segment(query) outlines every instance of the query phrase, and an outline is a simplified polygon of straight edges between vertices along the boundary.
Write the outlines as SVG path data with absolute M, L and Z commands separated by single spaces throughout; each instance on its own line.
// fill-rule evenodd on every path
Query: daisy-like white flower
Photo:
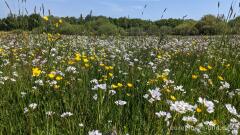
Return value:
M 198 120 L 193 116 L 185 116 L 181 119 L 186 122 L 196 123 Z
M 33 110 L 37 108 L 37 104 L 35 103 L 31 103 L 30 105 L 29 103 L 29 108 L 31 108 Z
M 88 134 L 89 135 L 102 135 L 102 133 L 98 130 L 91 130 L 93 131 L 89 131 Z
M 234 118 L 233 117 L 230 121 L 230 124 L 228 126 L 228 131 L 230 131 L 232 135 L 238 135 L 238 133 L 240 126 L 240 122 Z
M 199 97 L 198 102 L 202 104 L 206 107 L 207 107 L 207 112 L 212 113 L 214 112 L 214 103 L 211 101 L 209 101 L 204 98 Z
M 238 115 L 236 108 L 230 104 L 225 104 L 225 106 L 230 113 L 238 117 L 240 117 L 240 115 Z
M 62 114 L 61 115 L 62 118 L 67 117 L 69 117 L 73 115 L 73 113 L 69 112 L 65 112 Z
M 122 100 L 119 100 L 114 102 L 116 103 L 114 104 L 122 106 L 126 104 L 127 104 L 127 102 Z
M 51 111 L 47 111 L 46 114 L 47 116 L 51 116 L 55 114 L 55 112 Z
M 154 101 L 158 101 L 162 98 L 160 98 L 161 94 L 159 88 L 155 88 L 155 89 L 150 90 L 152 89 L 149 90 L 150 96 L 151 97 L 148 101 L 151 103 Z M 145 97 L 146 97 L 146 96 L 145 95 Z
M 187 112 L 190 111 L 192 112 L 196 107 L 191 105 L 190 104 L 183 101 L 176 101 L 173 103 L 171 103 L 170 109 L 171 111 L 175 111 L 182 114 Z
M 221 90 L 225 89 L 229 89 L 230 88 L 230 84 L 229 83 L 225 81 L 226 82 L 221 82 L 222 86 L 221 85 L 219 89 Z

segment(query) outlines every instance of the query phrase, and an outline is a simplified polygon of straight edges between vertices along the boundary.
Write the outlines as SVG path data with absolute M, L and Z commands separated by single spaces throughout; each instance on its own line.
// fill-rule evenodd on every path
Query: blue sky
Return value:
M 166 15 L 165 13 L 164 18 L 181 18 L 185 15 L 188 15 L 187 19 L 188 18 L 196 19 L 200 19 L 202 15 L 209 14 L 217 14 L 218 12 L 217 5 L 218 1 L 220 1 L 221 5 L 220 9 L 220 13 L 227 13 L 232 1 L 235 1 L 237 9 L 239 0 L 27 0 L 27 5 L 18 4 L 18 0 L 7 0 L 12 10 L 16 13 L 19 8 L 21 9 L 28 8 L 29 12 L 33 12 L 35 6 L 40 7 L 43 2 L 46 9 L 51 9 L 52 14 L 58 16 L 74 16 L 79 17 L 81 13 L 84 15 L 88 14 L 92 10 L 94 15 L 103 15 L 107 16 L 116 17 L 128 16 L 131 18 L 141 18 L 146 19 L 157 20 L 161 18 L 161 15 L 164 9 L 167 8 Z M 4 5 L 4 0 L 0 0 L 0 17 L 6 17 L 9 12 L 5 4 Z M 143 9 L 145 4 L 147 4 L 147 8 L 145 10 L 143 15 L 140 15 Z

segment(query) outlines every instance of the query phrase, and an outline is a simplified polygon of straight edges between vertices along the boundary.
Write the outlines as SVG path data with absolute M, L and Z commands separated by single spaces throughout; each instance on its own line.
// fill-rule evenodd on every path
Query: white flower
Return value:
M 109 94 L 113 96 L 114 94 L 115 96 L 116 92 L 115 90 L 111 90 L 110 89 Z
M 101 131 L 100 133 L 99 130 L 92 130 L 94 131 L 90 131 L 89 130 L 88 135 L 102 135 Z
M 175 92 L 176 91 L 180 91 L 184 92 L 183 86 L 181 85 L 182 86 L 178 86 L 174 87 Z
M 225 89 L 229 89 L 230 88 L 230 84 L 226 82 L 221 82 L 222 86 L 221 85 L 219 89 L 221 90 Z
M 21 92 L 21 96 L 22 98 L 26 96 L 25 95 L 28 93 L 24 92 Z
M 106 90 L 107 85 L 105 84 L 97 84 L 91 89 L 94 90 L 98 90 L 99 89 Z
M 69 112 L 65 112 L 62 114 L 61 115 L 62 118 L 67 117 L 69 117 L 73 115 L 73 113 Z
M 240 117 L 237 112 L 237 111 L 234 106 L 233 106 L 230 104 L 225 104 L 225 106 L 230 113 L 238 117 Z
M 37 105 L 36 103 L 31 103 L 29 106 L 29 108 L 34 109 L 32 110 L 36 109 Z
M 212 121 L 207 121 L 203 122 L 203 124 L 209 126 L 213 126 L 213 128 L 216 124 Z
M 126 104 L 128 102 L 121 100 L 115 101 L 115 104 L 118 105 L 122 106 Z
M 85 125 L 82 123 L 77 124 L 80 126 L 78 127 L 83 127 Z
M 27 107 L 24 108 L 24 113 L 27 113 L 29 111 Z
M 152 90 L 149 90 L 151 98 L 151 99 L 148 101 L 152 103 L 152 102 L 156 100 L 160 100 L 161 98 L 160 99 L 161 94 L 159 90 L 159 88 L 156 88 Z
M 96 101 L 98 99 L 98 95 L 96 93 L 93 97 L 94 100 Z
M 172 111 L 174 111 L 178 112 L 182 114 L 187 112 L 188 111 L 193 111 L 196 107 L 189 104 L 183 101 L 177 101 L 173 103 L 172 103 L 170 107 L 171 112 Z
M 165 117 L 165 121 L 169 121 L 167 120 L 170 119 L 172 117 L 170 113 L 168 112 L 161 111 L 154 113 L 158 116 L 157 117 L 161 118 L 159 117 Z
M 182 119 L 183 121 L 195 123 L 198 121 L 194 116 L 184 116 Z
M 206 107 L 207 107 L 207 112 L 212 113 L 214 112 L 214 103 L 211 101 L 209 101 L 204 98 L 199 97 L 198 102 L 202 104 Z
M 230 121 L 230 123 L 228 127 L 228 131 L 231 131 L 232 135 L 238 135 L 238 131 L 240 127 L 240 122 L 234 118 L 233 117 Z
M 46 114 L 47 116 L 51 116 L 55 114 L 55 112 L 51 111 L 47 111 Z

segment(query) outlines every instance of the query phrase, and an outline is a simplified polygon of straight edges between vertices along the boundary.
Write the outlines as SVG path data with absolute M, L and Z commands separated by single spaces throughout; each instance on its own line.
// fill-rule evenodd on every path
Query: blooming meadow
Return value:
M 151 135 L 170 134 L 229 134 L 238 135 L 240 124 L 240 43 L 238 37 L 167 37 L 163 39 L 158 37 L 100 37 L 66 36 L 51 33 L 38 35 L 26 33 L 14 34 L 1 32 L 0 37 L 0 91 L 1 95 L 0 102 L 0 134 L 87 134 L 92 135 L 117 134 L 124 135 L 147 134 Z

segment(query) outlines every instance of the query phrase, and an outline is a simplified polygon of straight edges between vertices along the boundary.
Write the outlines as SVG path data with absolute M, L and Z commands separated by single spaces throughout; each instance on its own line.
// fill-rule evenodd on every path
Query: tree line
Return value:
M 20 30 L 36 32 L 54 32 L 62 34 L 72 34 L 87 35 L 91 34 L 96 35 L 128 35 L 132 36 L 143 35 L 158 35 L 162 34 L 177 35 L 208 35 L 231 34 L 240 34 L 240 17 L 237 17 L 231 20 L 227 20 L 222 17 L 211 15 L 207 15 L 203 16 L 200 20 L 186 19 L 172 19 L 174 18 L 167 19 L 163 19 L 155 21 L 138 19 L 132 19 L 125 17 L 118 18 L 114 18 L 102 16 L 96 16 L 88 15 L 84 18 L 81 14 L 80 17 L 62 17 L 48 16 L 47 22 L 43 17 L 38 14 L 32 14 L 30 15 L 19 15 L 21 16 L 13 15 L 9 15 L 8 17 L 0 19 L 0 31 L 7 31 Z M 58 24 L 60 19 L 62 23 Z M 57 28 L 52 27 L 56 26 Z

